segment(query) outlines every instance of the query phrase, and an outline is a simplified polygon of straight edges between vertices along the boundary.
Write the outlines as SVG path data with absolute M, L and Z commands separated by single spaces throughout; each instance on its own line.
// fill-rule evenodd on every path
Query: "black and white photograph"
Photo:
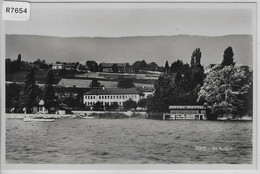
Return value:
M 5 55 L 1 65 L 5 70 L 4 80 L 1 84 L 5 88 L 3 96 L 5 100 L 2 115 L 5 127 L 4 157 L 6 165 L 35 164 L 47 165 L 72 164 L 86 165 L 115 164 L 130 165 L 128 164 L 149 165 L 166 164 L 174 167 L 178 165 L 229 165 L 233 170 L 243 166 L 254 170 L 256 159 L 254 130 L 256 113 L 255 96 L 256 46 L 256 3 L 152 3 L 30 3 L 30 19 L 26 21 L 5 21 Z

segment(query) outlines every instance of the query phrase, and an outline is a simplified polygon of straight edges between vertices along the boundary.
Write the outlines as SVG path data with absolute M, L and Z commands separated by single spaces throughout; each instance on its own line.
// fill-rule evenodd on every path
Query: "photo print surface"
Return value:
M 5 156 L 7 164 L 207 164 L 253 164 L 253 122 L 254 118 L 253 99 L 253 91 L 255 19 L 255 3 L 78 3 L 31 3 L 31 16 L 28 22 L 6 21 L 5 94 L 5 117 L 6 131 Z

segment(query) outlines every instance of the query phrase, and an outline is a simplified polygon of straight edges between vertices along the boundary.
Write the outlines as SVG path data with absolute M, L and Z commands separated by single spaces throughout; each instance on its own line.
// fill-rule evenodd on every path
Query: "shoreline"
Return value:
M 130 118 L 143 119 L 150 119 L 148 118 L 147 117 L 147 113 L 143 112 L 106 112 L 99 111 L 95 112 L 91 112 L 85 115 L 79 114 L 80 113 L 68 114 L 34 114 L 14 113 L 5 113 L 5 118 L 8 119 L 23 119 L 24 117 L 37 118 L 42 118 L 51 119 L 49 118 L 56 119 L 86 119 L 90 118 L 95 119 L 126 119 Z M 206 120 L 209 121 L 253 121 L 253 117 L 244 116 L 244 117 L 239 118 L 235 119 L 225 118 L 220 118 L 216 120 Z M 184 119 L 180 119 L 176 120 L 164 120 L 167 121 L 175 121 L 186 120 Z M 160 119 L 156 119 L 154 120 L 158 120 Z
M 108 119 L 115 119 L 134 118 L 141 118 L 145 119 L 147 117 L 147 113 L 145 112 L 111 112 L 96 111 L 92 112 L 89 112 L 85 114 L 75 112 L 71 114 L 33 114 L 15 113 L 5 113 L 5 118 L 8 119 L 23 119 L 24 117 L 37 118 L 42 118 L 65 119 L 70 119 L 81 118 L 83 119 L 93 117 L 91 118 L 98 119 L 103 119 L 101 118 Z

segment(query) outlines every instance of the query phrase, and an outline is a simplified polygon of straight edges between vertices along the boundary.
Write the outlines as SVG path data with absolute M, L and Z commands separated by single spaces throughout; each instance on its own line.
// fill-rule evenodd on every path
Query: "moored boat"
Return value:
M 55 120 L 56 119 L 48 118 L 33 118 L 25 117 L 23 118 L 24 122 L 54 122 Z
M 84 119 L 91 119 L 96 118 L 91 116 L 87 116 L 85 117 L 81 117 Z

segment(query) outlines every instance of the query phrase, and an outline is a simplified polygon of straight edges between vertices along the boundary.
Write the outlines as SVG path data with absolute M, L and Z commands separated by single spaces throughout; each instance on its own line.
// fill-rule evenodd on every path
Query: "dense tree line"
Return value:
M 202 101 L 207 105 L 208 109 L 208 116 L 212 119 L 216 119 L 217 117 L 228 116 L 232 116 L 236 118 L 241 116 L 248 115 L 252 116 L 253 112 L 253 73 L 248 66 L 236 66 L 233 58 L 234 54 L 232 48 L 228 47 L 224 52 L 223 61 L 219 64 L 213 67 L 211 71 L 207 75 L 204 81 L 204 83 L 199 92 L 199 96 L 198 101 Z
M 37 59 L 37 60 L 33 62 L 33 65 L 37 67 L 39 67 L 39 69 L 47 69 L 51 68 L 51 65 L 47 64 L 45 60 L 43 60 Z
M 204 72 L 203 65 L 202 67 L 200 62 L 201 56 L 200 49 L 196 49 L 192 54 L 191 59 L 191 67 L 189 64 L 185 64 L 180 60 L 173 62 L 170 68 L 167 61 L 165 65 L 165 74 L 159 77 L 157 82 L 155 84 L 155 91 L 154 96 L 150 96 L 148 100 L 147 106 L 148 112 L 168 112 L 169 105 L 190 105 L 197 104 L 197 94 L 203 82 Z
M 158 66 L 155 62 L 148 63 L 144 60 L 140 61 L 137 61 L 132 64 L 132 70 L 134 73 L 138 73 L 144 71 L 159 71 L 163 72 L 164 71 L 164 67 L 162 67 Z
M 13 61 L 10 59 L 6 59 L 5 62 L 6 74 L 12 74 L 19 71 L 22 64 L 21 58 L 21 54 L 19 54 L 17 60 L 13 60 Z
M 221 63 L 215 66 L 206 74 L 204 74 L 204 69 L 201 63 L 201 52 L 199 48 L 195 49 L 193 53 L 192 53 L 190 65 L 178 60 L 174 62 L 169 66 L 167 61 L 165 64 L 165 74 L 159 77 L 155 85 L 155 93 L 147 99 L 147 106 L 148 112 L 155 112 L 157 113 L 168 112 L 169 105 L 198 105 L 196 104 L 207 106 L 209 119 L 215 119 L 222 116 L 227 116 L 240 117 L 244 115 L 252 115 L 253 109 L 253 74 L 248 66 L 235 66 L 232 47 L 228 47 L 224 52 L 223 59 Z
M 6 108 L 14 108 L 13 112 L 22 112 L 31 113 L 34 106 L 36 106 L 38 101 L 43 98 L 46 109 L 50 109 L 52 107 L 58 106 L 57 105 L 57 103 L 55 95 L 55 91 L 53 87 L 54 79 L 54 75 L 51 69 L 49 72 L 46 78 L 46 84 L 44 89 L 42 89 L 36 84 L 35 79 L 35 68 L 31 68 L 28 72 L 25 79 L 24 84 L 24 85 L 17 84 L 15 83 L 7 85 L 6 86 Z M 22 109 L 25 108 L 25 110 Z

